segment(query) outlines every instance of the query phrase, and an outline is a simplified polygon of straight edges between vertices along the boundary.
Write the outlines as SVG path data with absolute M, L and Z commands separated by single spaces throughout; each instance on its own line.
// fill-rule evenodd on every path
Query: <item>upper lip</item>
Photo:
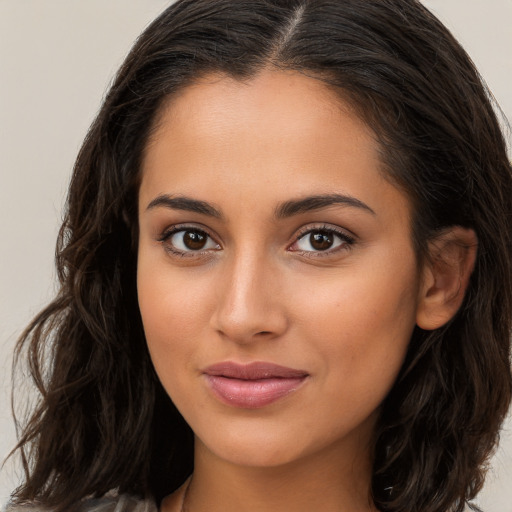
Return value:
M 202 373 L 212 376 L 218 376 L 235 379 L 248 380 L 254 380 L 276 378 L 300 378 L 308 376 L 308 372 L 302 370 L 286 367 L 272 363 L 266 362 L 255 362 L 247 364 L 241 364 L 228 361 L 211 365 L 204 369 Z

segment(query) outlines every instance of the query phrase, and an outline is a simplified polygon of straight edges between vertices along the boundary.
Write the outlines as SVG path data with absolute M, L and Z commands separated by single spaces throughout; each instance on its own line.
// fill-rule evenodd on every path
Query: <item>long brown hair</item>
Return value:
M 148 355 L 136 295 L 137 198 L 141 157 L 160 104 L 206 72 L 216 71 L 247 80 L 265 65 L 300 71 L 323 81 L 351 102 L 377 136 L 388 177 L 410 197 L 414 206 L 413 233 L 419 260 L 427 255 L 427 242 L 445 227 L 459 225 L 474 229 L 479 239 L 478 258 L 463 305 L 451 323 L 431 333 L 416 328 L 404 366 L 383 407 L 375 438 L 372 497 L 379 510 L 391 512 L 460 512 L 482 487 L 487 461 L 497 441 L 499 430 L 511 400 L 510 341 L 512 314 L 512 175 L 503 136 L 486 89 L 469 58 L 445 27 L 416 0 L 180 0 L 168 8 L 139 38 L 119 72 L 77 158 L 57 247 L 57 266 L 60 288 L 57 298 L 35 318 L 18 341 L 17 359 L 28 360 L 30 371 L 40 393 L 39 403 L 24 425 L 18 446 L 27 477 L 13 495 L 14 502 L 36 501 L 59 512 L 74 510 L 85 496 L 100 496 L 113 489 L 159 500 L 179 486 L 193 469 L 193 434 L 159 384 Z

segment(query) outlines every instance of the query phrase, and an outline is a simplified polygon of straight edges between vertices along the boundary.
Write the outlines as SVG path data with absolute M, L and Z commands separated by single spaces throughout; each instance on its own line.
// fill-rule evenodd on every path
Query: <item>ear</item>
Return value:
M 478 242 L 475 232 L 470 229 L 454 226 L 435 238 L 429 245 L 429 255 L 422 271 L 422 280 L 416 318 L 417 327 L 427 330 L 432 330 L 440 327 L 452 319 L 461 305 L 475 264 Z

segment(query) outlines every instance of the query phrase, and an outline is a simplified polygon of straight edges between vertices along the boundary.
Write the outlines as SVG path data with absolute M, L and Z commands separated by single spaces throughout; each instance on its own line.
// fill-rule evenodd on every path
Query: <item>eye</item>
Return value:
M 293 251 L 305 253 L 323 253 L 330 254 L 339 250 L 351 248 L 349 247 L 354 244 L 355 239 L 342 231 L 329 227 L 324 227 L 320 228 L 309 228 L 305 233 L 301 234 L 290 248 Z
M 193 253 L 202 253 L 209 250 L 220 250 L 220 245 L 211 238 L 209 234 L 204 231 L 197 228 L 186 228 L 176 227 L 165 232 L 159 240 L 169 252 L 183 256 L 188 255 L 193 255 Z

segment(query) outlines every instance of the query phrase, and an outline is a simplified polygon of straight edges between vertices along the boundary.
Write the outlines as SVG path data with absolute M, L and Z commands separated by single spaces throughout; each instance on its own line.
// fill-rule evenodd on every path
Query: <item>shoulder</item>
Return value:
M 158 512 L 156 505 L 152 500 L 142 500 L 129 495 L 124 494 L 117 496 L 108 495 L 102 498 L 85 500 L 81 505 L 78 512 Z M 50 509 L 39 506 L 37 504 L 9 505 L 2 512 L 52 512 Z

